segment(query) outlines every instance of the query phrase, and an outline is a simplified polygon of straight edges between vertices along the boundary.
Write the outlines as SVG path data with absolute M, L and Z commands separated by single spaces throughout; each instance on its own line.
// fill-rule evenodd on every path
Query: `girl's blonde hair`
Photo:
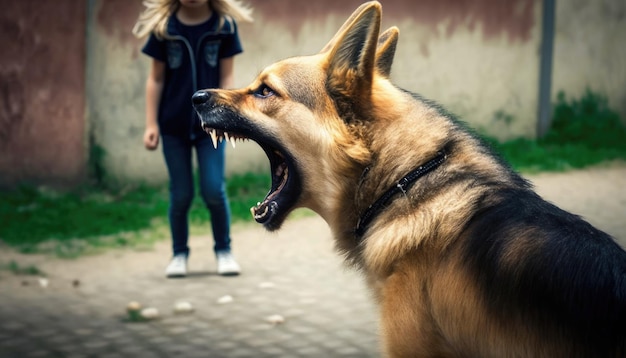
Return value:
M 159 39 L 168 38 L 167 27 L 169 17 L 177 11 L 180 6 L 179 0 L 144 0 L 142 4 L 146 7 L 139 17 L 131 32 L 138 38 L 143 38 L 153 32 Z M 231 17 L 237 21 L 246 22 L 253 22 L 251 14 L 253 10 L 249 7 L 244 5 L 238 0 L 208 0 L 208 6 L 219 15 L 220 19 L 219 29 L 223 26 L 225 17 Z

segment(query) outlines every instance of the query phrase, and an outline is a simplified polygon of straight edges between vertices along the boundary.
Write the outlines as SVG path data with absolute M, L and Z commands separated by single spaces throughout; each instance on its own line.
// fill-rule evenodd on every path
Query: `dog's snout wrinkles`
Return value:
M 198 105 L 202 104 L 207 102 L 210 97 L 210 96 L 206 91 L 200 90 L 201 91 L 197 91 L 192 97 L 192 100 L 193 104 Z

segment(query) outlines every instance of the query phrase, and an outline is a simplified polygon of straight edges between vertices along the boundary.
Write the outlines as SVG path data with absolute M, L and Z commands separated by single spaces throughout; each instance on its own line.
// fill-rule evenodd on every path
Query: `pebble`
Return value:
M 263 282 L 259 284 L 259 288 L 265 289 L 270 288 L 274 288 L 275 286 L 276 285 L 272 282 Z
M 180 314 L 189 313 L 193 312 L 194 309 L 190 302 L 183 301 L 178 301 L 174 306 L 174 313 Z
M 151 320 L 155 319 L 159 317 L 159 313 L 157 309 L 153 307 L 149 307 L 142 309 L 140 312 L 141 317 L 146 320 Z
M 40 277 L 38 280 L 41 287 L 46 288 L 47 288 L 49 284 L 49 280 L 45 278 Z
M 269 316 L 265 319 L 270 323 L 276 325 L 281 324 L 285 322 L 285 318 L 283 316 L 276 314 L 274 315 Z
M 217 303 L 222 304 L 230 303 L 234 301 L 233 297 L 229 295 L 227 295 L 220 297 L 217 301 Z

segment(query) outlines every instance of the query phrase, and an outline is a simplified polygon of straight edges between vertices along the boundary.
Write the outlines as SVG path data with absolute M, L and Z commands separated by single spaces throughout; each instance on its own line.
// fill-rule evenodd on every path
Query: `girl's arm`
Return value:
M 220 79 L 219 88 L 226 89 L 230 89 L 234 88 L 234 56 L 229 57 L 220 59 Z
M 153 58 L 146 84 L 146 126 L 143 139 L 145 148 L 149 150 L 154 150 L 158 147 L 159 141 L 159 130 L 157 121 L 159 104 L 160 102 L 164 83 L 165 63 Z

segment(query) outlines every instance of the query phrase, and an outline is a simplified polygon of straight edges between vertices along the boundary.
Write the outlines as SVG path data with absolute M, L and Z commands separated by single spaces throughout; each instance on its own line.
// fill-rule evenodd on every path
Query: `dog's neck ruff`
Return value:
M 424 164 L 418 167 L 399 180 L 396 184 L 390 188 L 372 204 L 370 205 L 360 217 L 355 228 L 355 234 L 358 240 L 362 237 L 371 222 L 386 206 L 386 205 L 391 198 L 397 194 L 404 193 L 419 179 L 439 166 L 446 160 L 447 156 L 444 151 L 439 151 L 435 157 Z

